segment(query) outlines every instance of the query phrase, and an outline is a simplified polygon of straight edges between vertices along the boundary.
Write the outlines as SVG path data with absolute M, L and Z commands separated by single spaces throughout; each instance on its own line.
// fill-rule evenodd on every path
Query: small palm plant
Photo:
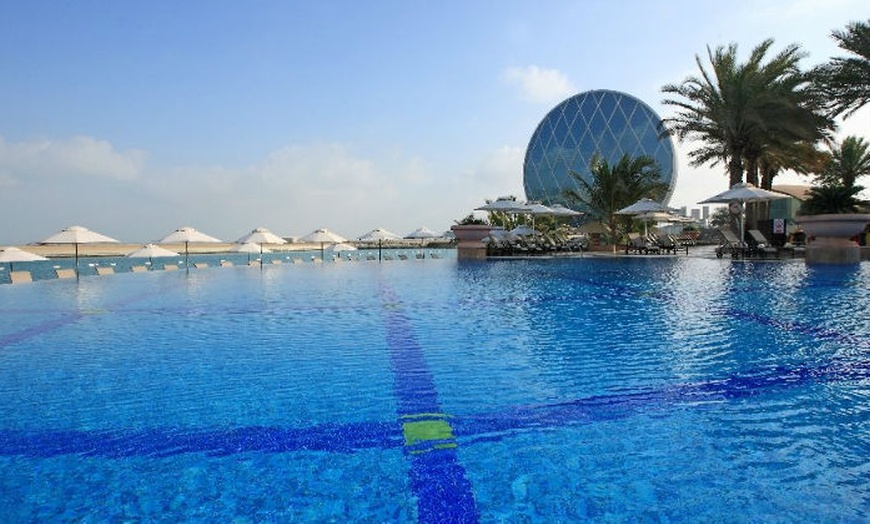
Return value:
M 621 230 L 629 230 L 632 220 L 630 216 L 617 215 L 616 211 L 628 206 L 645 197 L 660 200 L 667 192 L 667 185 L 661 181 L 661 169 L 653 158 L 644 155 L 633 157 L 626 153 L 612 166 L 601 155 L 595 154 L 589 163 L 589 180 L 579 173 L 571 171 L 571 175 L 576 181 L 579 188 L 566 190 L 564 194 L 566 198 L 582 204 L 591 219 L 599 221 L 606 225 L 611 237 L 611 242 L 616 244 L 621 235 Z
M 861 202 L 856 195 L 864 188 L 860 186 L 848 186 L 841 184 L 828 184 L 830 185 L 813 186 L 809 192 L 809 198 L 803 202 L 800 211 L 802 215 L 834 214 L 857 213 Z

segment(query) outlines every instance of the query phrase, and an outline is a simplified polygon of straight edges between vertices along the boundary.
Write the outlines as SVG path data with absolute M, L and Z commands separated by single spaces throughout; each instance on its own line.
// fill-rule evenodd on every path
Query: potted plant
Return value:
M 481 259 L 486 257 L 486 244 L 482 241 L 491 234 L 492 227 L 484 220 L 476 217 L 471 213 L 451 227 L 451 230 L 454 234 L 458 242 L 457 247 L 457 257 L 460 259 Z
M 860 249 L 853 239 L 862 232 L 870 220 L 870 214 L 858 212 L 861 203 L 856 196 L 863 188 L 859 186 L 847 186 L 843 184 L 827 184 L 813 187 L 809 193 L 809 198 L 802 204 L 800 214 L 795 219 L 811 241 L 808 245 L 806 255 L 806 263 L 857 263 L 860 259 Z

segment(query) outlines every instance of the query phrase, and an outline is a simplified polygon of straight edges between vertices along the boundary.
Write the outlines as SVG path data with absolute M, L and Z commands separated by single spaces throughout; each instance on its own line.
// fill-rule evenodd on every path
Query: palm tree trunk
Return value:
M 742 154 L 734 152 L 731 157 L 728 164 L 729 176 L 729 187 L 733 187 L 735 185 L 743 182 L 743 173 Z
M 759 180 L 758 171 L 758 163 L 756 159 L 749 158 L 746 163 L 746 181 L 754 186 L 758 187 L 758 178 Z
M 761 174 L 761 185 L 760 187 L 767 190 L 771 190 L 773 178 L 777 175 L 778 171 L 772 168 L 763 168 Z

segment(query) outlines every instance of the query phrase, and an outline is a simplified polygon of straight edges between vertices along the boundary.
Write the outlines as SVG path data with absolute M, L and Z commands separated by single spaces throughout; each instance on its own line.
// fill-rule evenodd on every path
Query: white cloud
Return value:
M 109 142 L 85 136 L 75 136 L 67 139 L 57 140 L 42 140 L 18 142 L 7 142 L 0 136 L 0 169 L 10 177 L 17 178 L 65 178 L 82 176 L 107 178 L 119 180 L 133 180 L 139 175 L 144 166 L 146 154 L 140 150 L 117 151 Z
M 484 153 L 475 165 L 452 179 L 449 190 L 450 199 L 444 204 L 450 206 L 451 219 L 461 219 L 475 208 L 484 204 L 486 200 L 492 200 L 502 196 L 515 196 L 521 200 L 525 199 L 523 184 L 523 162 L 525 151 L 524 147 L 510 146 L 502 146 L 496 149 Z
M 503 146 L 486 154 L 475 169 L 475 174 L 478 182 L 485 188 L 489 190 L 502 190 L 521 198 L 522 194 L 521 187 L 523 176 L 523 162 L 526 148 L 515 146 Z M 491 195 L 492 198 L 505 195 Z
M 15 185 L 0 193 L 0 223 L 14 221 L 27 225 L 5 234 L 16 242 L 30 242 L 75 222 L 126 241 L 153 241 L 181 226 L 189 226 L 226 240 L 234 240 L 259 225 L 285 236 L 300 236 L 324 226 L 352 239 L 376 227 L 383 227 L 402 235 L 422 226 L 442 231 L 488 199 L 511 194 L 523 199 L 522 176 L 524 148 L 503 146 L 481 154 L 472 166 L 456 166 L 455 171 L 436 171 L 426 159 L 396 151 L 357 153 L 350 145 L 335 143 L 289 144 L 246 166 L 190 166 L 145 169 L 135 180 L 122 184 L 85 184 L 73 177 L 59 178 L 46 185 L 44 178 L 15 178 Z M 27 195 L 40 195 L 39 208 L 23 208 L 17 202 Z M 0 183 L 13 183 L 0 174 Z
M 143 178 L 151 195 L 148 206 L 152 211 L 157 208 L 158 229 L 165 230 L 188 224 L 223 238 L 233 238 L 254 227 L 265 226 L 284 236 L 300 236 L 320 227 L 326 227 L 352 238 L 376 227 L 384 227 L 403 234 L 424 225 L 436 229 L 448 226 L 452 215 L 446 215 L 443 205 L 434 204 L 449 198 L 450 190 L 446 187 L 447 181 L 438 178 L 422 159 L 397 153 L 381 158 L 359 156 L 347 145 L 333 143 L 289 144 L 269 154 L 260 162 L 236 169 L 213 166 L 190 166 L 152 174 Z
M 525 100 L 537 103 L 548 103 L 557 102 L 575 93 L 575 89 L 565 74 L 555 69 L 544 69 L 533 65 L 525 67 L 510 67 L 504 71 L 502 77 L 507 83 L 519 86 L 521 90 L 521 96 Z

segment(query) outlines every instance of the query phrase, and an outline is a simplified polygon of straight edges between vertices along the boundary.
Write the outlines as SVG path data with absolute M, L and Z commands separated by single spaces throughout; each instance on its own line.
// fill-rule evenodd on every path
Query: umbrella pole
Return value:
M 263 246 L 261 242 L 260 245 L 260 266 L 261 272 L 263 269 Z
M 75 256 L 74 254 L 75 268 L 76 278 L 78 281 L 79 277 L 79 267 L 78 256 L 79 258 L 78 243 L 76 242 L 74 243 L 75 249 Z
M 324 242 L 321 242 L 320 250 L 321 252 L 321 260 L 322 262 L 325 261 L 324 258 Z
M 185 264 L 186 272 L 189 273 L 189 241 L 185 241 Z
M 378 259 L 380 263 L 382 259 L 382 241 L 380 238 L 378 241 Z

